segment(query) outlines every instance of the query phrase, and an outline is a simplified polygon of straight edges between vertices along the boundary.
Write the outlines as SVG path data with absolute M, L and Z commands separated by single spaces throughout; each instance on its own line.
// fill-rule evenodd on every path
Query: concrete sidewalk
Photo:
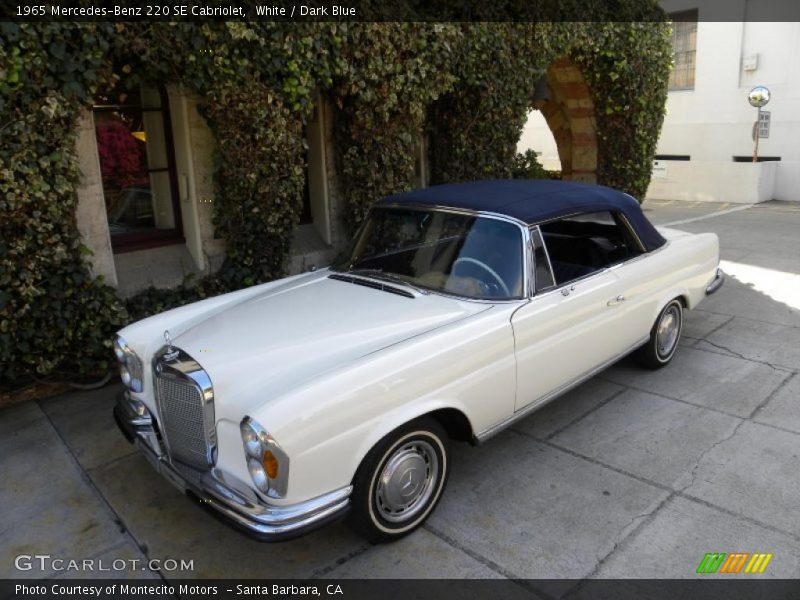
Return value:
M 800 376 L 800 288 L 792 292 L 800 267 L 800 205 L 775 202 L 695 220 L 726 209 L 720 205 L 649 202 L 644 208 L 656 224 L 685 221 L 675 227 L 693 232 L 716 231 L 721 237 L 723 258 L 731 264 L 760 268 L 749 282 L 729 278 L 722 290 L 687 315 L 682 346 L 671 365 L 657 372 L 644 371 L 626 359 L 479 448 L 455 444 L 450 484 L 440 505 L 424 528 L 392 546 L 369 546 L 340 523 L 294 541 L 271 546 L 254 542 L 215 520 L 162 480 L 119 434 L 110 415 L 116 385 L 92 392 L 76 393 L 0 410 L 0 463 L 3 485 L 0 489 L 0 577 L 95 576 L 99 574 L 15 569 L 16 555 L 43 554 L 67 558 L 194 560 L 193 569 L 156 573 L 138 564 L 125 572 L 136 577 L 362 577 L 483 578 L 692 577 L 705 552 L 766 552 L 775 554 L 763 577 L 800 578 Z M 783 281 L 790 292 L 777 296 L 772 290 Z

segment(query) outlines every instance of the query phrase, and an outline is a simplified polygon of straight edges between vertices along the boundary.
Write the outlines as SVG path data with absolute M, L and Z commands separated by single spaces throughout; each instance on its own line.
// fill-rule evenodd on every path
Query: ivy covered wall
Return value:
M 330 99 L 336 110 L 334 127 L 339 183 L 347 202 L 347 225 L 356 226 L 375 199 L 410 187 L 414 172 L 414 144 L 420 131 L 428 133 L 433 182 L 510 176 L 517 142 L 530 107 L 536 82 L 556 58 L 567 57 L 578 66 L 592 92 L 598 133 L 598 181 L 641 196 L 649 183 L 650 166 L 662 120 L 670 60 L 669 24 L 653 21 L 654 12 L 664 18 L 653 0 L 620 0 L 618 9 L 630 11 L 631 22 L 563 23 L 305 23 L 81 23 L 0 24 L 0 280 L 0 387 L 19 385 L 32 377 L 79 380 L 102 374 L 111 364 L 110 340 L 114 331 L 131 319 L 210 295 L 281 277 L 301 209 L 305 167 L 303 132 L 316 91 Z M 91 275 L 75 222 L 79 171 L 74 150 L 77 117 L 91 105 L 96 91 L 110 87 L 121 74 L 144 74 L 155 83 L 177 83 L 202 98 L 202 112 L 217 140 L 214 228 L 226 240 L 227 254 L 222 269 L 191 287 L 146 291 L 123 305 L 110 287 Z M 635 22 L 643 14 L 651 23 Z

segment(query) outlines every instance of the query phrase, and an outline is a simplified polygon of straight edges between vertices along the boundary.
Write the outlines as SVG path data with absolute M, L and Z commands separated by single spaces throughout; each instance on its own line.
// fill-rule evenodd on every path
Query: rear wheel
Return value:
M 674 299 L 664 307 L 656 320 L 647 343 L 634 354 L 635 359 L 644 366 L 653 369 L 661 368 L 671 361 L 678 347 L 682 328 L 683 306 L 679 299 Z
M 422 418 L 406 424 L 384 437 L 367 455 L 356 473 L 352 497 L 351 525 L 362 535 L 373 543 L 389 542 L 405 536 L 423 523 L 439 501 L 449 474 L 446 435 L 440 424 L 432 418 Z

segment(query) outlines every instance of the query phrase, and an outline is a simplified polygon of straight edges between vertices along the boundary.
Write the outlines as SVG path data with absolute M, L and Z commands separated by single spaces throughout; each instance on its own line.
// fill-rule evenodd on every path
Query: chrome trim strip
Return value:
M 519 420 L 531 414 L 537 410 L 595 375 L 634 350 L 645 344 L 650 339 L 648 335 L 620 353 L 596 367 L 577 377 L 543 396 L 537 401 L 532 402 L 506 418 L 479 433 L 475 437 L 477 442 L 482 443 Z
M 524 290 L 526 298 L 531 299 L 535 294 L 535 288 L 536 284 L 535 279 L 535 265 L 534 246 L 530 228 L 526 228 L 524 235 L 524 248 L 525 260 L 524 265 L 531 270 L 526 275 L 525 280 L 527 284 Z
M 640 238 L 624 213 L 615 211 L 610 211 L 618 217 L 623 223 L 639 248 L 640 252 L 645 253 L 647 252 L 647 250 Z

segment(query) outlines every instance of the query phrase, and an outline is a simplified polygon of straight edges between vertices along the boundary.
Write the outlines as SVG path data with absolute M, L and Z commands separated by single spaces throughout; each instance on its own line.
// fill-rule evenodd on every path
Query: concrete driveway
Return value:
M 139 577 L 516 578 L 692 577 L 706 552 L 763 552 L 775 555 L 762 577 L 800 578 L 800 284 L 800 205 L 774 202 L 732 212 L 724 205 L 653 202 L 645 206 L 651 220 L 693 232 L 714 231 L 720 235 L 726 268 L 739 278 L 729 278 L 722 290 L 687 315 L 681 349 L 670 366 L 657 372 L 643 371 L 626 359 L 479 448 L 455 445 L 451 481 L 442 502 L 425 527 L 394 545 L 371 547 L 340 523 L 286 544 L 257 544 L 215 520 L 157 476 L 117 431 L 110 414 L 116 386 L 0 410 L 0 577 L 96 576 L 104 573 L 59 572 L 49 567 L 18 571 L 13 558 L 23 553 L 68 558 L 193 560 L 193 569 L 159 574 L 131 565 L 126 575 Z

